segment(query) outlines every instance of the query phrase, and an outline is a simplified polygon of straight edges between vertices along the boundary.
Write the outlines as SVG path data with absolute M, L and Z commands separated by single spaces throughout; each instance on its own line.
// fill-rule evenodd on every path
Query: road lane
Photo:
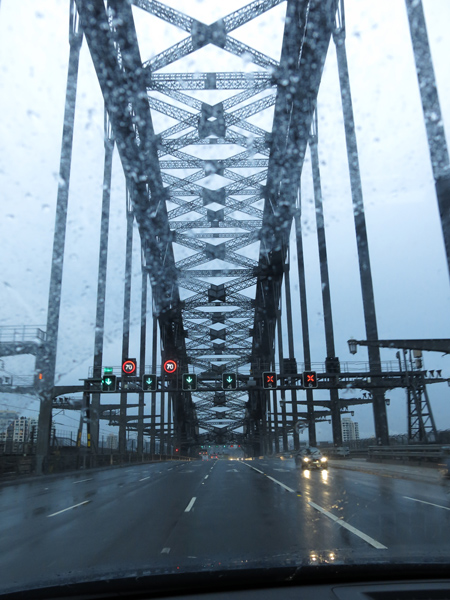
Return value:
M 450 555 L 450 512 L 431 505 L 435 504 L 450 508 L 450 498 L 446 487 L 429 483 L 420 484 L 416 482 L 378 475 L 330 468 L 326 471 L 314 470 L 304 471 L 296 466 L 293 459 L 281 461 L 275 460 L 265 461 L 264 472 L 276 477 L 286 485 L 297 489 L 304 499 L 315 503 L 364 533 L 372 537 L 398 555 L 410 556 L 415 553 L 433 555 L 437 552 Z M 405 496 L 421 500 L 421 502 L 408 501 Z M 250 463 L 258 468 L 260 461 L 256 460 Z
M 95 569 L 145 568 L 168 563 L 180 565 L 205 565 L 213 561 L 226 563 L 260 559 L 298 561 L 321 554 L 336 559 L 370 557 L 378 561 L 385 552 L 389 556 L 411 556 L 413 552 L 450 555 L 449 531 L 450 523 L 449 499 L 444 488 L 343 470 L 303 472 L 295 467 L 294 461 L 267 460 L 263 461 L 204 461 L 143 465 L 81 474 L 0 487 L 0 583 L 22 581 L 26 564 L 26 577 L 32 580 L 77 571 L 88 573 Z

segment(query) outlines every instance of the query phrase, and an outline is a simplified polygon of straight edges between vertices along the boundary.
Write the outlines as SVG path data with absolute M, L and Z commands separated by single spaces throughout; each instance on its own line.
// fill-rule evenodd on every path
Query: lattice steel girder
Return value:
M 267 135 L 257 136 L 250 140 L 246 137 L 238 132 L 231 130 L 227 130 L 225 138 L 200 138 L 196 132 L 190 132 L 177 138 L 162 138 L 158 140 L 158 155 L 163 156 L 171 154 L 178 149 L 193 145 L 228 145 L 230 144 L 239 145 L 245 148 L 250 148 L 256 153 L 268 156 L 270 152 L 267 143 Z
M 264 72 L 241 73 L 239 72 L 205 73 L 155 73 L 147 72 L 146 86 L 150 90 L 165 92 L 168 90 L 213 90 L 254 89 L 256 86 L 265 89 L 272 86 L 275 82 L 272 74 Z
M 334 1 L 313 0 L 309 1 L 288 0 L 285 29 L 279 70 L 286 85 L 279 84 L 273 126 L 273 130 L 266 189 L 267 193 L 262 227 L 259 266 L 261 274 L 257 291 L 256 307 L 275 307 L 279 300 L 283 265 L 286 256 L 288 239 L 295 207 L 304 156 L 309 135 L 313 106 L 317 96 L 323 68 L 332 32 L 336 7 Z M 273 347 L 276 310 L 256 312 L 255 325 L 263 318 L 264 323 L 260 323 L 260 335 L 254 337 L 254 358 Z M 271 271 L 277 273 L 278 277 L 268 280 L 267 274 Z
M 145 91 L 140 82 L 141 60 L 130 6 L 118 0 L 111 0 L 110 6 L 121 18 L 115 20 L 117 26 L 113 34 L 110 28 L 103 0 L 77 0 L 76 5 L 108 111 L 133 202 L 133 208 L 145 249 L 147 264 L 152 266 L 153 277 L 152 281 L 159 311 L 174 310 L 178 302 L 175 266 L 172 249 L 167 247 L 167 240 L 171 238 L 165 205 L 165 194 L 157 158 L 155 136 Z M 131 112 L 135 113 L 139 128 L 139 148 L 136 142 L 135 124 Z M 115 43 L 122 49 L 122 66 L 118 64 Z M 133 108 L 130 112 L 130 102 Z
M 226 197 L 223 207 L 224 212 L 224 216 L 236 211 L 241 212 L 255 218 L 255 220 L 261 220 L 263 217 L 263 211 L 252 204 L 262 199 L 262 194 L 258 194 L 241 201 L 236 200 L 230 196 Z M 170 210 L 168 214 L 170 221 L 193 212 L 199 213 L 200 215 L 207 216 L 208 212 L 208 205 L 203 205 L 203 198 L 198 197 L 195 201 L 187 202 L 181 200 L 177 202 L 178 198 L 170 197 L 170 200 L 179 204 L 178 208 Z M 254 190 L 248 190 L 246 189 L 242 191 L 245 195 L 254 194 Z

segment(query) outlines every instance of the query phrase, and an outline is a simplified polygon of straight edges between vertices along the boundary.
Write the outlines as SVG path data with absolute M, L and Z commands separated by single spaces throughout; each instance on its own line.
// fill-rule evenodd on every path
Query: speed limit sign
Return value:
M 134 358 L 128 358 L 123 362 L 122 367 L 122 373 L 126 375 L 133 375 L 136 373 L 137 365 L 137 360 Z
M 168 359 L 170 360 L 166 360 L 163 366 L 164 370 L 167 374 L 174 374 L 177 370 L 177 362 L 172 359 Z

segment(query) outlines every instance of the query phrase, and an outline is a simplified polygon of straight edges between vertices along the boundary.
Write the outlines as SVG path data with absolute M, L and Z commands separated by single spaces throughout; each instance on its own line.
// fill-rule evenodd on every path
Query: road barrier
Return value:
M 125 466 L 129 464 L 138 464 L 171 461 L 188 461 L 199 460 L 196 458 L 173 455 L 146 454 L 140 455 L 136 453 L 129 453 L 122 455 L 117 453 L 93 455 L 85 453 L 74 453 L 56 452 L 48 456 L 44 461 L 44 474 L 60 473 L 95 468 L 106 468 L 112 466 Z M 36 459 L 35 455 L 26 456 L 14 454 L 2 454 L 0 457 L 0 478 L 16 477 L 23 475 L 30 475 L 36 473 Z
M 375 462 L 386 462 L 408 464 L 419 464 L 425 466 L 440 466 L 445 465 L 447 469 L 449 468 L 450 454 L 450 446 L 446 446 L 433 444 L 427 445 L 415 445 L 393 446 L 369 446 L 368 451 L 367 460 Z

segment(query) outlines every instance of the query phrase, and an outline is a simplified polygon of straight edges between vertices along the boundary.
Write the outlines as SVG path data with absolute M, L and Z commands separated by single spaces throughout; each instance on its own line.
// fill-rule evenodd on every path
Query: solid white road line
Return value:
M 309 501 L 308 500 L 308 504 L 313 508 L 325 515 L 342 527 L 346 529 L 359 537 L 377 549 L 386 549 L 388 548 L 373 538 L 367 535 L 326 510 L 313 502 Z
M 75 508 L 79 506 L 87 504 L 91 502 L 92 501 L 85 501 L 67 508 L 49 515 L 48 516 L 48 517 L 52 517 L 67 511 Z
M 268 475 L 266 475 L 266 477 L 282 487 L 287 491 L 293 493 L 295 493 L 295 490 L 287 486 L 281 482 Z
M 90 481 L 94 479 L 93 478 L 90 478 L 86 479 L 78 481 L 73 482 L 73 484 L 78 484 L 84 482 Z
M 450 508 L 440 505 L 432 503 L 414 498 L 403 496 L 406 499 L 429 505 L 440 508 L 450 511 Z
M 268 475 L 267 475 L 262 471 L 244 462 L 245 465 L 261 474 L 265 475 L 267 478 L 279 485 L 287 491 L 291 493 L 295 493 L 295 490 L 294 490 L 281 482 Z
M 196 500 L 196 497 L 193 497 L 189 503 L 185 510 L 185 512 L 190 512 Z
M 151 478 L 149 477 L 151 476 L 146 476 L 148 477 L 145 477 L 139 480 L 140 481 L 144 481 Z

